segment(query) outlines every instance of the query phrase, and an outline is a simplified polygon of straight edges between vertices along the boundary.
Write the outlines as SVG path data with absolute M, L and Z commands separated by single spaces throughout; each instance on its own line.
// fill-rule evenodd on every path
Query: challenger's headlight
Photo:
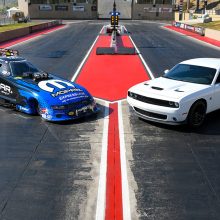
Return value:
M 137 99 L 137 94 L 136 94 L 132 92 L 128 91 L 128 96 L 132 98 Z
M 67 108 L 68 107 L 64 105 L 56 106 L 58 105 L 54 105 L 50 107 L 54 110 L 63 110 Z
M 131 97 L 132 97 L 132 92 L 128 91 L 128 96 Z
M 177 102 L 169 101 L 169 103 L 170 107 L 177 108 L 179 108 L 179 103 Z

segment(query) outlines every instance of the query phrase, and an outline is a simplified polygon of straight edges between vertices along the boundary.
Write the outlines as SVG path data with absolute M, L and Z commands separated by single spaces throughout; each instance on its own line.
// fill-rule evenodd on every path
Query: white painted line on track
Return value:
M 141 54 L 139 50 L 130 36 L 129 37 L 135 48 L 137 52 L 138 53 L 141 60 L 143 64 L 148 72 L 149 76 L 150 74 L 151 79 L 154 79 L 155 78 L 152 72 L 147 64 Z
M 144 59 L 141 54 L 139 50 L 132 39 L 130 35 L 129 37 L 137 52 L 143 64 L 148 72 L 149 76 L 150 74 L 151 79 L 154 79 L 155 78 L 152 72 Z M 124 25 L 124 29 L 128 32 L 125 26 Z
M 75 73 L 71 80 L 71 81 L 75 81 L 81 70 L 83 66 L 91 52 L 93 48 L 99 37 L 99 35 L 98 35 L 90 48 L 82 61 Z M 104 27 L 105 26 L 103 26 L 100 32 L 101 33 Z
M 109 103 L 109 104 L 118 103 L 120 101 L 125 101 L 126 99 L 126 98 L 114 101 L 111 101 L 102 99 L 95 97 L 94 98 L 95 100 L 102 101 L 102 102 L 105 101 Z
M 118 104 L 118 115 L 119 131 L 120 147 L 120 151 L 121 169 L 121 175 L 122 181 L 121 179 L 122 185 L 122 196 L 123 214 L 123 219 L 126 220 L 131 220 L 130 202 L 129 195 L 129 189 L 127 173 L 126 151 L 125 144 L 124 130 L 122 114 L 122 102 L 121 100 Z
M 107 159 L 108 141 L 108 134 L 109 116 L 109 106 L 108 102 L 105 102 L 105 110 L 104 115 L 105 113 L 103 130 L 102 147 L 101 157 L 100 168 L 100 174 L 99 179 L 98 194 L 97 198 L 96 215 L 96 220 L 104 220 L 105 218 L 105 214 L 106 196 L 106 182 L 107 164 Z

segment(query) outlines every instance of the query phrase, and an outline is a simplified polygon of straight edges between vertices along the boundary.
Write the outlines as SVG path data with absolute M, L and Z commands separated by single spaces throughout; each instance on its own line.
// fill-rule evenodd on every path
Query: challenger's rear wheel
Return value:
M 196 102 L 195 102 L 192 106 L 189 112 L 188 118 L 188 122 L 189 126 L 193 128 L 197 128 L 201 126 L 204 123 L 206 115 L 206 103 L 204 101 L 200 100 Z

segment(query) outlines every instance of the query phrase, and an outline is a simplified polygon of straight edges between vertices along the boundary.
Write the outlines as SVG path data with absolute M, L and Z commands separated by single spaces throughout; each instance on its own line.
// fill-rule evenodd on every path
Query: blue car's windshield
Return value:
M 38 69 L 31 64 L 31 63 L 24 61 L 20 62 L 16 61 L 14 62 L 10 62 L 10 66 L 12 71 L 12 75 L 16 77 L 22 77 L 23 75 L 23 73 L 27 73 L 28 72 L 33 73 L 40 72 L 42 71 Z
M 211 84 L 213 80 L 217 70 L 212 68 L 205 67 L 192 65 L 184 64 L 178 64 L 176 66 L 163 76 L 163 77 L 171 79 L 176 80 L 193 83 L 209 85 Z

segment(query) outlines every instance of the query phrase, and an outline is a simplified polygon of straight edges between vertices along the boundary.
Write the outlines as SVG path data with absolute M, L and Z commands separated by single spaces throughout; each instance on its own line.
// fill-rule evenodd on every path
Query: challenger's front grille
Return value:
M 139 113 L 148 117 L 156 118 L 159 119 L 163 119 L 163 120 L 167 119 L 167 115 L 160 114 L 146 111 L 138 108 L 136 107 L 134 107 L 134 110 Z
M 150 104 L 161 106 L 173 108 L 178 108 L 178 106 L 176 106 L 174 102 L 169 101 L 165 100 L 157 99 L 144 96 L 128 91 L 128 96 L 139 101 Z

